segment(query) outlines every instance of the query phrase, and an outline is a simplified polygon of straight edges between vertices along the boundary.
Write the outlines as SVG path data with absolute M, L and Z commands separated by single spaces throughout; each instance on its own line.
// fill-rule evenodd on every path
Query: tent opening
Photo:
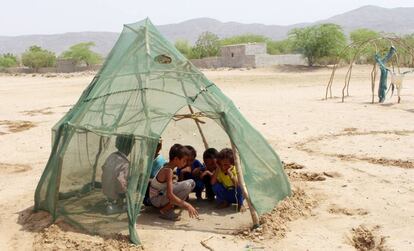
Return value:
M 248 211 L 241 213 L 237 212 L 236 204 L 224 209 L 216 209 L 216 201 L 207 201 L 204 189 L 201 201 L 196 199 L 195 192 L 190 193 L 189 202 L 198 210 L 200 215 L 199 220 L 193 220 L 189 218 L 186 211 L 176 207 L 176 212 L 181 211 L 181 220 L 175 224 L 171 222 L 160 219 L 158 209 L 151 207 L 147 207 L 143 206 L 141 213 L 137 220 L 137 229 L 171 229 L 194 230 L 208 232 L 227 234 L 233 233 L 241 228 L 251 226 L 251 219 Z M 192 106 L 190 111 L 188 106 L 185 106 L 175 114 L 174 118 L 167 126 L 162 135 L 162 149 L 160 153 L 166 159 L 168 159 L 168 153 L 171 146 L 177 143 L 194 147 L 197 153 L 196 159 L 203 163 L 203 154 L 206 149 L 201 133 L 203 134 L 209 148 L 214 148 L 219 151 L 224 148 L 231 148 L 231 144 L 229 136 L 219 124 L 220 120 L 219 115 L 212 115 L 208 117 L 204 117 L 200 110 Z M 198 121 L 201 131 L 197 128 L 196 121 Z M 243 203 L 247 206 L 246 202 Z

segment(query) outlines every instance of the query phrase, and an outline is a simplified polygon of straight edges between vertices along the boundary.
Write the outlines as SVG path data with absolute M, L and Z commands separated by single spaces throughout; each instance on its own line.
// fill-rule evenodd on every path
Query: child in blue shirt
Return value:
M 150 175 L 150 179 L 143 202 L 145 206 L 151 206 L 151 203 L 149 197 L 149 185 L 151 181 L 155 176 L 158 172 L 167 162 L 164 158 L 160 153 L 160 151 L 162 147 L 162 139 L 160 139 L 156 149 Z
M 189 150 L 190 154 L 187 161 L 187 166 L 181 170 L 177 170 L 177 174 L 180 182 L 181 181 L 191 179 L 195 180 L 195 187 L 193 191 L 194 192 L 196 193 L 197 200 L 201 200 L 202 198 L 202 192 L 204 189 L 204 183 L 200 177 L 202 173 L 205 169 L 204 165 L 198 160 L 196 159 L 197 153 L 193 146 L 188 145 L 184 146 Z
M 162 147 L 162 139 L 160 139 L 158 144 L 156 150 L 154 158 L 150 175 L 150 179 L 153 179 L 157 173 L 167 162 L 161 154 L 159 153 Z
M 216 200 L 215 199 L 215 195 L 212 187 L 211 180 L 214 175 L 215 172 L 218 167 L 217 161 L 218 151 L 214 148 L 208 148 L 203 154 L 203 160 L 205 169 L 200 176 L 204 183 L 206 195 L 207 200 L 212 201 Z

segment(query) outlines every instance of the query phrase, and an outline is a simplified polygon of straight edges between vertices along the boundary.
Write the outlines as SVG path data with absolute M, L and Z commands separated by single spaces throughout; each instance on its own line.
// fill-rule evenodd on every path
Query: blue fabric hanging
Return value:
M 380 55 L 378 54 L 375 55 L 375 59 L 378 64 L 379 64 L 381 73 L 380 78 L 380 80 L 378 92 L 379 102 L 382 103 L 385 101 L 386 93 L 387 88 L 388 90 L 387 84 L 388 70 L 386 66 L 386 64 L 392 57 L 395 53 L 396 52 L 396 48 L 392 45 L 387 55 L 382 59 Z

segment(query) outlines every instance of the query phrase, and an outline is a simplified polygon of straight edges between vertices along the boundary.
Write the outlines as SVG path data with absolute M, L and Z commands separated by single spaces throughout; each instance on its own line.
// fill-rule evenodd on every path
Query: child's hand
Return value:
M 232 167 L 228 169 L 227 169 L 225 173 L 227 174 L 225 175 L 229 175 L 231 178 L 233 174 L 232 172 L 233 168 Z
M 184 167 L 186 168 L 181 169 L 181 174 L 184 173 L 191 173 L 191 167 L 189 166 Z
M 201 168 L 197 168 L 192 171 L 192 175 L 195 177 L 199 177 L 201 172 L 200 169 Z
M 191 204 L 187 203 L 186 204 L 186 208 L 191 219 L 192 218 L 197 218 L 198 216 L 198 212 Z
M 204 178 L 207 174 L 208 175 L 212 176 L 212 173 L 210 171 L 206 170 L 203 172 L 202 173 L 200 177 L 200 178 Z

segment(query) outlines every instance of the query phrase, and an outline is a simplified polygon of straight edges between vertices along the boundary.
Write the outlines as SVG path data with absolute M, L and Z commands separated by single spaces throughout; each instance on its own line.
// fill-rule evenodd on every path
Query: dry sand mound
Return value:
M 61 220 L 56 221 L 56 223 L 51 225 L 52 219 L 50 214 L 44 211 L 34 212 L 32 207 L 19 213 L 18 222 L 25 231 L 35 232 L 33 246 L 33 250 L 141 250 L 143 249 L 130 243 L 128 236 L 119 234 L 104 237 L 96 236 L 92 236 L 88 234 L 82 233 L 78 230 L 67 224 Z
M 9 132 L 14 133 L 20 132 L 23 131 L 28 130 L 36 126 L 36 124 L 30 121 L 17 121 L 1 120 L 0 122 L 0 126 L 7 126 Z
M 387 166 L 395 166 L 403 168 L 414 168 L 414 162 L 411 161 L 397 160 L 382 158 L 377 159 L 373 158 L 359 158 L 360 160 L 364 160 L 368 162 L 373 164 L 377 164 Z
M 45 115 L 50 115 L 54 113 L 50 110 L 53 108 L 49 107 L 48 107 L 41 109 L 30 110 L 19 112 L 22 113 L 24 115 L 30 116 Z
M 360 208 L 355 209 L 345 208 L 340 207 L 334 204 L 329 207 L 328 212 L 332 214 L 342 214 L 350 216 L 357 215 L 367 215 L 368 213 L 368 211 L 364 209 Z
M 355 132 L 359 129 L 355 128 L 351 127 L 352 128 L 344 128 L 344 130 L 342 131 L 347 132 Z
M 24 172 L 28 171 L 32 169 L 31 166 L 23 164 L 14 164 L 4 163 L 0 163 L 0 173 L 2 174 L 13 173 L 17 173 Z
M 385 245 L 385 241 L 386 237 L 380 235 L 379 232 L 379 226 L 372 227 L 368 227 L 363 225 L 361 225 L 356 228 L 353 228 L 351 232 L 351 236 L 349 237 L 348 238 L 350 242 L 357 250 L 364 251 L 373 250 L 380 251 L 384 251 L 389 250 Z
M 46 227 L 52 222 L 52 218 L 50 214 L 48 212 L 42 211 L 35 212 L 33 211 L 33 207 L 30 207 L 20 212 L 18 218 L 18 222 L 22 227 L 24 230 L 34 232 L 38 232 L 45 228 Z
M 340 173 L 336 172 L 323 172 L 324 175 L 331 178 L 335 178 L 342 177 L 342 175 Z
M 280 239 L 285 237 L 288 226 L 288 222 L 298 219 L 300 217 L 305 217 L 310 216 L 312 209 L 317 206 L 317 200 L 306 194 L 304 190 L 300 188 L 295 188 L 293 191 L 291 196 L 282 201 L 269 213 L 265 214 L 260 217 L 260 222 L 261 226 L 255 229 L 251 230 L 245 230 L 238 233 L 241 238 L 251 239 L 256 240 L 260 240 L 276 238 Z
M 289 163 L 283 163 L 284 169 L 302 169 L 306 166 L 293 162 Z
M 324 174 L 312 172 L 298 172 L 292 171 L 294 172 L 287 172 L 287 174 L 290 180 L 293 181 L 322 181 L 326 180 L 326 177 L 324 177 Z
M 298 172 L 292 170 L 298 170 L 306 168 L 304 167 L 306 166 L 293 162 L 289 163 L 283 163 L 283 166 L 286 171 L 287 174 L 291 181 L 322 181 L 326 180 L 326 177 L 334 178 L 339 177 L 342 175 L 336 172 L 325 172 L 321 173 L 309 172 L 302 172 L 304 171 Z
M 140 246 L 136 246 L 130 243 L 128 236 L 119 234 L 109 237 L 102 238 L 102 237 L 87 235 L 70 231 L 66 232 L 65 229 L 69 227 L 62 222 L 60 223 L 54 224 L 46 228 L 39 233 L 35 235 L 34 244 L 33 243 L 34 250 L 105 250 L 143 250 Z

